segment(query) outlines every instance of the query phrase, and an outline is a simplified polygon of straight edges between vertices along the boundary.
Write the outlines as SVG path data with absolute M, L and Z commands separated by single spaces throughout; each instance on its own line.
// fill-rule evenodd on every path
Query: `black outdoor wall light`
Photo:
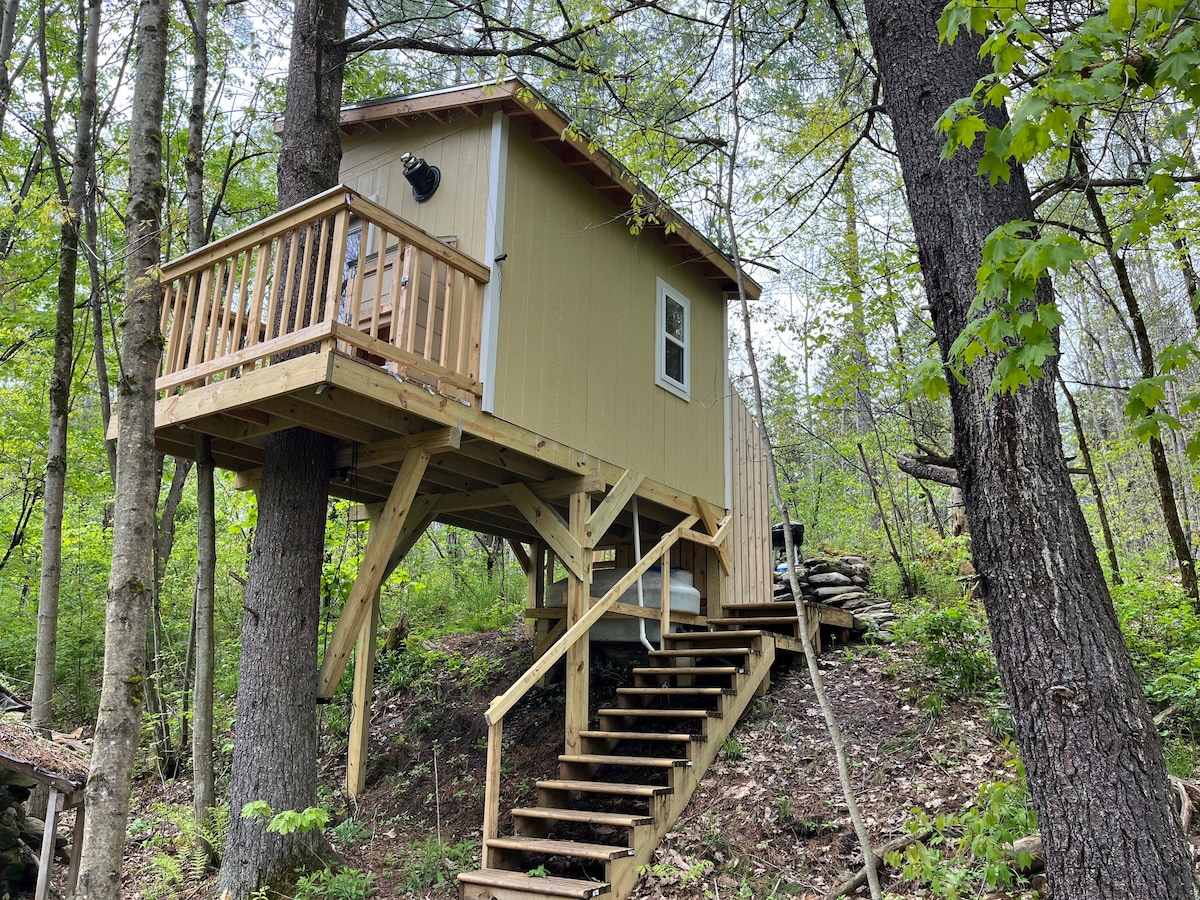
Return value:
M 401 155 L 404 176 L 412 186 L 413 196 L 417 202 L 424 202 L 434 195 L 440 184 L 441 176 L 440 169 L 436 166 L 431 166 L 422 158 L 415 157 L 410 153 L 406 152 Z

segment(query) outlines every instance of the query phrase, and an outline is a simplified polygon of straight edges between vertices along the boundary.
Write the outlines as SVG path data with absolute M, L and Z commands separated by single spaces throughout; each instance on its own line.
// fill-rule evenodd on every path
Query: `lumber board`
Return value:
M 382 582 L 387 566 L 410 511 L 423 474 L 431 456 L 424 447 L 413 447 L 406 455 L 380 519 L 379 527 L 371 530 L 358 574 L 327 649 L 318 678 L 318 697 L 327 699 L 333 695 L 361 626 L 362 621 L 368 612 L 374 595 Z
M 538 499 L 527 485 L 520 482 L 500 488 L 510 500 L 554 550 L 559 558 L 575 578 L 582 581 L 591 576 L 584 566 L 584 553 L 579 534 L 574 533 L 561 516 L 549 503 Z
M 455 494 L 438 494 L 439 499 L 438 508 L 439 512 L 454 512 L 508 506 L 513 504 L 511 497 L 504 487 L 499 487 Z M 541 501 L 561 499 L 578 492 L 595 493 L 603 490 L 603 479 L 595 475 L 556 479 L 538 484 L 528 485 L 535 498 Z
M 589 546 L 594 547 L 602 539 L 617 517 L 623 510 L 645 479 L 645 474 L 631 470 L 626 470 L 614 485 L 609 493 L 591 514 L 587 522 L 586 539 Z
M 350 728 L 348 738 L 346 784 L 347 792 L 351 798 L 357 798 L 365 788 L 368 758 L 374 668 L 376 659 L 377 641 L 377 625 L 379 613 L 380 593 L 378 589 L 374 592 L 369 614 L 362 622 L 356 644 Z
M 416 447 L 422 447 L 432 454 L 456 449 L 460 446 L 462 434 L 461 418 L 455 426 L 448 428 L 440 428 L 376 442 L 367 446 L 344 448 L 335 453 L 334 467 L 339 468 L 355 465 L 361 468 L 386 465 L 403 460 L 408 451 Z

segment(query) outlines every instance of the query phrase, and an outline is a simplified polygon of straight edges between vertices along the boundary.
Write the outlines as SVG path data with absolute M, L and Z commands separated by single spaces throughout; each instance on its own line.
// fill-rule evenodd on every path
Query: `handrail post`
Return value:
M 492 868 L 491 852 L 488 846 L 489 841 L 498 837 L 500 781 L 503 728 L 503 717 L 489 724 L 486 764 L 483 831 L 482 838 L 482 862 L 484 868 Z
M 565 754 L 578 754 L 582 751 L 580 733 L 587 729 L 589 713 L 590 671 L 590 634 L 584 633 L 568 648 L 566 657 L 565 724 Z M 567 621 L 568 629 L 582 618 L 590 605 L 590 594 L 593 551 L 588 547 L 587 522 L 591 512 L 591 496 L 585 492 L 577 492 L 570 497 L 569 527 L 573 536 L 579 541 L 581 549 L 580 568 L 583 578 L 576 577 L 569 569 L 567 575 Z
M 665 646 L 665 636 L 669 633 L 671 624 L 670 575 L 670 557 L 671 549 L 667 548 L 662 555 L 660 565 L 660 647 Z

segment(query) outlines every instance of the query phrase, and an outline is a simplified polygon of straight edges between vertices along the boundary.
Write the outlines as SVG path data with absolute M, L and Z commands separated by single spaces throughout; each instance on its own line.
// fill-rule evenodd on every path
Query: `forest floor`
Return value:
M 385 657 L 374 705 L 367 789 L 355 803 L 333 788 L 321 799 L 335 811 L 328 828 L 334 847 L 348 865 L 371 874 L 376 898 L 456 898 L 456 871 L 477 867 L 482 810 L 486 704 L 525 669 L 531 652 L 522 630 L 453 638 L 433 649 L 435 665 L 417 676 L 388 677 Z M 720 754 L 639 884 L 634 899 L 820 897 L 860 867 L 862 860 L 848 817 L 831 748 L 805 666 L 777 667 L 770 692 L 756 701 Z M 983 702 L 941 700 L 906 650 L 891 646 L 857 645 L 825 653 L 819 661 L 853 761 L 851 774 L 867 826 L 876 846 L 911 833 L 915 817 L 955 815 L 980 803 L 980 785 L 1012 782 L 1015 762 L 1006 742 L 996 736 L 1007 716 Z M 189 786 L 183 781 L 141 784 L 134 810 L 127 898 L 206 897 L 206 881 L 187 877 L 170 885 L 187 843 L 163 811 L 189 803 Z M 506 720 L 502 809 L 532 800 L 534 780 L 553 775 L 561 745 L 561 689 L 537 688 Z M 327 728 L 322 784 L 340 785 L 344 776 L 344 743 Z M 884 886 L 893 898 L 928 897 L 927 889 L 904 882 L 896 869 L 884 868 Z M 596 665 L 593 689 L 618 684 L 623 660 Z M 966 858 L 945 866 L 945 878 L 978 875 L 984 863 Z M 992 896 L 1036 896 L 1030 889 Z M 1200 837 L 1193 836 L 1194 853 L 1200 858 Z M 1013 802 L 1002 790 L 999 802 Z

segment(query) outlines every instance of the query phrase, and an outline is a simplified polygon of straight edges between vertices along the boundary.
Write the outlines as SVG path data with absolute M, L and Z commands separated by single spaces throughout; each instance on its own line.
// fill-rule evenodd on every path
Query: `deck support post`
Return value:
M 580 733 L 588 728 L 590 669 L 590 636 L 585 634 L 566 652 L 565 741 L 565 754 L 577 754 L 582 752 Z M 570 499 L 569 528 L 572 538 L 579 542 L 580 554 L 578 572 L 568 567 L 566 606 L 566 625 L 569 629 L 588 611 L 590 604 L 593 550 L 588 546 L 587 529 L 591 511 L 591 496 L 581 492 L 572 495 Z
M 413 447 L 407 451 L 388 499 L 381 512 L 378 527 L 371 528 L 362 563 L 326 652 L 318 677 L 317 698 L 328 699 L 333 696 L 363 624 L 374 605 L 374 599 L 389 569 L 393 553 L 402 534 L 430 457 L 429 449 L 423 447 Z
M 373 690 L 373 672 L 376 658 L 377 642 L 377 627 L 379 616 L 380 590 L 376 588 L 369 613 L 360 627 L 356 644 L 353 683 L 351 717 L 348 740 L 346 780 L 346 789 L 350 797 L 357 799 L 365 788 L 371 716 L 371 702 Z M 380 510 L 376 509 L 369 525 L 372 531 L 379 525 L 378 517 Z

